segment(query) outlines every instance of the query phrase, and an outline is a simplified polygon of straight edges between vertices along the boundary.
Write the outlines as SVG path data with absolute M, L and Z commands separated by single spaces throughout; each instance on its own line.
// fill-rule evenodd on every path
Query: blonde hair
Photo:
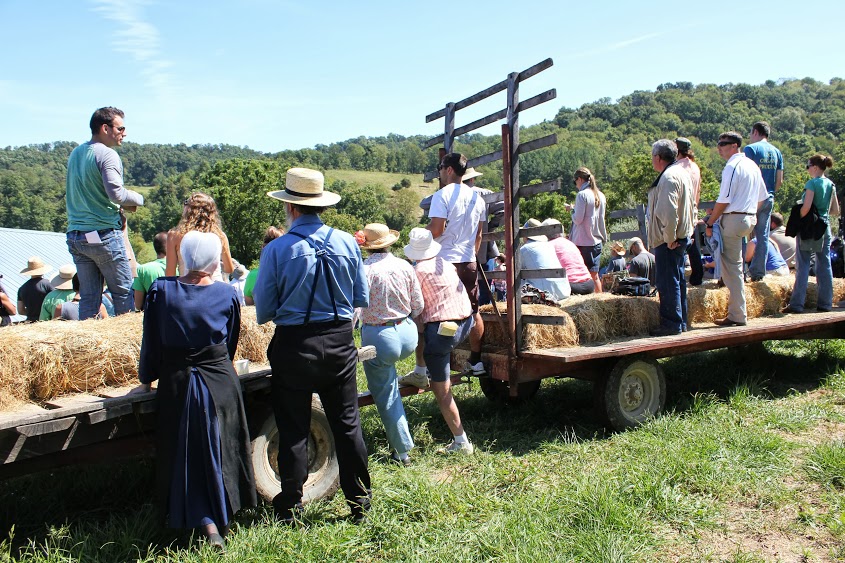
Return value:
M 601 202 L 599 189 L 592 173 L 587 167 L 580 167 L 575 172 L 574 177 L 583 179 L 589 183 L 595 199 L 595 208 L 598 209 Z
M 191 231 L 207 232 L 214 233 L 222 238 L 224 235 L 218 210 L 213 198 L 206 194 L 201 192 L 195 192 L 185 199 L 182 217 L 174 230 L 183 235 Z

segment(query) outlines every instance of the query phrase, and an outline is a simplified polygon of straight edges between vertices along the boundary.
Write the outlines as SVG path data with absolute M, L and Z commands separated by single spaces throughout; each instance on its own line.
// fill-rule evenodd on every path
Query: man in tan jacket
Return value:
M 694 226 L 691 203 L 693 196 L 692 179 L 683 167 L 676 165 L 677 147 L 671 140 L 661 139 L 652 145 L 652 167 L 660 174 L 648 192 L 648 237 L 655 259 L 655 275 L 660 304 L 660 326 L 650 332 L 652 336 L 664 336 L 679 334 L 687 329 L 686 280 L 684 274 L 684 259 Z

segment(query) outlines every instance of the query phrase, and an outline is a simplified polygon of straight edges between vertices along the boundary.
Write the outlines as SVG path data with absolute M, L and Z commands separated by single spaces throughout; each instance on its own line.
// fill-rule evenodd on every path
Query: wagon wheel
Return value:
M 325 413 L 318 398 L 312 398 L 311 425 L 307 446 L 308 456 L 308 477 L 303 489 L 303 503 L 329 497 L 337 491 L 339 484 L 339 472 L 334 439 Z M 265 419 L 257 435 L 252 442 L 253 448 L 252 460 L 257 491 L 261 497 L 270 502 L 281 490 L 278 469 L 278 431 L 272 410 Z
M 510 397 L 510 382 L 497 379 L 488 376 L 478 378 L 479 385 L 484 395 L 490 400 L 494 402 L 506 402 L 512 404 L 518 404 L 529 400 L 535 396 L 540 387 L 540 380 L 529 381 L 519 383 L 516 397 Z
M 595 382 L 594 393 L 597 410 L 604 418 L 609 427 L 615 430 L 622 430 L 638 426 L 648 418 L 661 412 L 665 404 L 666 396 L 665 374 L 655 359 L 631 357 L 619 360 L 605 380 Z

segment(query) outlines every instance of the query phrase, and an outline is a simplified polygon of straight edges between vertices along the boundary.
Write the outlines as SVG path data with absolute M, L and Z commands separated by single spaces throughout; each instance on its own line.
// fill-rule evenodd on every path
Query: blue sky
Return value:
M 269 152 L 325 144 L 359 136 L 441 134 L 443 120 L 425 124 L 424 116 L 551 56 L 555 66 L 522 84 L 522 100 L 554 87 L 558 98 L 522 115 L 523 126 L 553 117 L 561 106 L 573 107 L 605 97 L 616 99 L 635 90 L 651 90 L 665 82 L 758 84 L 770 79 L 811 77 L 825 82 L 844 74 L 841 44 L 825 21 L 833 5 L 784 1 L 736 3 L 694 2 L 684 11 L 679 4 L 620 1 L 561 1 L 505 2 L 497 0 L 436 3 L 408 0 L 359 2 L 280 0 L 205 1 L 185 0 L 0 0 L 0 45 L 4 54 L 0 82 L 0 147 L 64 140 L 82 142 L 91 137 L 86 126 L 94 108 L 112 104 L 126 111 L 127 140 L 142 143 L 227 143 Z M 504 95 L 459 113 L 458 126 L 504 107 Z M 498 126 L 488 126 L 482 133 L 497 134 Z

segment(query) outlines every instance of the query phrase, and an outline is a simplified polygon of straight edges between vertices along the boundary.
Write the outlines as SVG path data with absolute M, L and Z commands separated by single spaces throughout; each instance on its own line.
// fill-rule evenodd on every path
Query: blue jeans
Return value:
M 101 303 L 104 279 L 112 296 L 116 316 L 134 310 L 134 296 L 131 287 L 133 279 L 121 231 L 116 229 L 106 229 L 98 231 L 101 242 L 92 244 L 87 241 L 84 232 L 72 231 L 67 233 L 67 246 L 76 266 L 80 289 L 80 320 L 92 318 L 97 315 Z
M 423 355 L 432 382 L 445 382 L 450 376 L 451 371 L 450 362 L 450 356 L 453 349 L 467 338 L 474 325 L 474 316 L 472 315 L 461 321 L 457 321 L 458 327 L 455 336 L 445 336 L 437 334 L 440 323 L 436 322 L 426 323 L 424 333 L 425 344 Z
M 680 332 L 687 327 L 686 281 L 684 273 L 684 259 L 689 242 L 688 238 L 678 240 L 678 246 L 671 250 L 665 242 L 654 249 L 655 261 L 655 278 L 660 302 L 659 307 L 661 327 L 674 331 Z
M 398 360 L 408 357 L 414 352 L 418 339 L 417 327 L 409 318 L 394 326 L 380 326 L 364 325 L 361 330 L 362 346 L 372 345 L 376 347 L 377 358 L 364 362 L 364 369 L 370 391 L 386 431 L 388 441 L 391 448 L 400 454 L 408 453 L 414 446 L 399 392 L 398 380 L 395 365 Z
M 811 255 L 815 254 L 815 271 L 818 291 L 817 308 L 823 310 L 831 310 L 833 297 L 833 278 L 830 257 L 831 231 L 829 227 L 824 236 L 821 252 L 815 252 L 801 251 L 800 236 L 796 238 L 796 266 L 795 281 L 790 302 L 790 307 L 798 311 L 803 311 L 805 303 L 809 272 Z
M 757 241 L 754 255 L 749 268 L 749 273 L 752 279 L 755 280 L 763 277 L 766 272 L 766 263 L 771 215 L 773 207 L 774 194 L 769 193 L 767 198 L 761 202 L 756 214 L 757 218 L 757 222 L 754 229 L 754 237 Z

